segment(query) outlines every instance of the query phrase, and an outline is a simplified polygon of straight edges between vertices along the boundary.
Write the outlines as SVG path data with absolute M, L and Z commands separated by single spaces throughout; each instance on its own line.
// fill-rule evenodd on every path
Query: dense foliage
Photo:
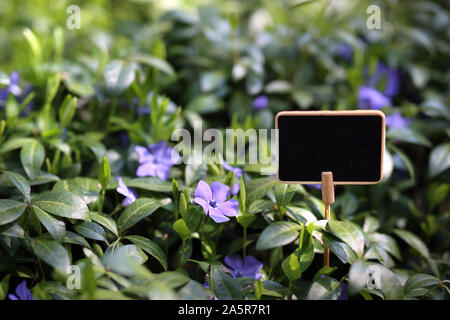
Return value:
M 219 1 L 195 8 L 180 0 L 178 9 L 163 7 L 164 1 L 80 1 L 81 29 L 67 29 L 69 1 L 4 1 L 0 4 L 0 234 L 0 298 L 19 299 L 417 299 L 449 299 L 449 264 L 450 112 L 448 106 L 449 15 L 444 9 L 444 1 L 380 1 L 382 30 L 369 30 L 366 25 L 368 1 Z M 383 109 L 388 119 L 384 180 L 377 186 L 336 186 L 337 202 L 332 206 L 331 221 L 326 224 L 319 189 L 309 186 L 280 184 L 272 175 L 261 175 L 258 165 L 239 166 L 231 163 L 174 164 L 169 156 L 175 143 L 169 139 L 175 128 L 192 129 L 195 121 L 203 120 L 203 128 L 273 128 L 274 113 L 283 110 L 338 110 L 359 108 Z M 331 267 L 323 268 L 323 243 L 331 250 Z M 372 268 L 378 271 L 379 287 L 367 286 Z

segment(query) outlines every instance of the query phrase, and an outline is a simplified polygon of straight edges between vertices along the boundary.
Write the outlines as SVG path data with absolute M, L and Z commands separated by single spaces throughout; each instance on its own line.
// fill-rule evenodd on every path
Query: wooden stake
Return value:
M 330 205 L 335 202 L 334 189 L 333 176 L 332 172 L 322 172 L 321 178 L 322 186 L 321 184 L 322 190 L 322 200 L 325 205 L 325 219 L 329 221 L 330 215 Z M 324 247 L 324 266 L 329 266 L 329 262 L 330 254 L 328 248 Z

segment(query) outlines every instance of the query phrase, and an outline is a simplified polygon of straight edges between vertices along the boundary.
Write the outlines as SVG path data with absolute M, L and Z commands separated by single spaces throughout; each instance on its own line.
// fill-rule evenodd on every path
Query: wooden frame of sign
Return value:
M 385 115 L 379 110 L 347 110 L 345 111 L 283 111 L 278 113 L 275 118 L 276 138 L 276 150 L 277 180 L 283 183 L 300 184 L 322 184 L 322 199 L 325 205 L 325 219 L 329 219 L 330 206 L 334 201 L 334 185 L 362 185 L 379 183 L 382 179 L 385 142 Z M 329 266 L 329 249 L 324 247 L 324 265 Z M 282 140 L 280 152 L 280 139 Z

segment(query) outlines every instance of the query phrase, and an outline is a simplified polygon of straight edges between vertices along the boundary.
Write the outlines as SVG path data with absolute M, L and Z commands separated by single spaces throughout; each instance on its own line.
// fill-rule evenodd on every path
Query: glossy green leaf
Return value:
M 86 238 L 93 239 L 93 240 L 106 241 L 106 234 L 103 228 L 98 224 L 93 222 L 87 221 L 83 221 L 74 226 L 75 231 Z
M 7 199 L 0 199 L 0 225 L 4 225 L 12 222 L 19 218 L 24 212 L 27 207 L 27 205 L 21 202 L 16 201 Z
M 38 176 L 40 172 L 40 169 L 44 161 L 45 155 L 45 150 L 42 144 L 37 140 L 32 140 L 31 142 L 24 145 L 21 150 L 20 155 L 21 162 L 24 169 L 31 180 L 34 180 L 36 176 Z
M 118 230 L 120 235 L 127 229 L 134 225 L 141 220 L 150 215 L 156 210 L 160 207 L 170 203 L 171 200 L 167 198 L 160 200 L 148 198 L 139 198 L 128 206 L 126 207 L 124 211 L 120 216 L 117 222 L 119 230 Z
M 340 290 L 340 283 L 336 280 L 332 278 L 325 276 L 324 278 L 320 278 L 312 284 L 307 296 L 307 300 L 337 300 Z
M 357 254 L 361 258 L 364 252 L 364 235 L 358 226 L 348 221 L 340 221 L 330 220 L 327 225 L 327 228 L 330 232 L 343 241 L 353 249 Z
M 151 240 L 141 236 L 133 235 L 129 235 L 131 236 L 126 236 L 125 239 L 127 239 L 134 243 L 136 246 L 142 249 L 149 254 L 159 261 L 165 270 L 169 269 L 168 268 L 168 265 L 165 253 L 162 250 L 155 242 Z
M 24 199 L 28 202 L 30 199 L 30 191 L 31 193 L 30 185 L 29 181 L 21 175 L 13 172 L 7 171 L 3 172 L 8 178 L 15 186 L 24 197 Z
M 294 281 L 300 278 L 302 274 L 300 267 L 300 264 L 297 257 L 294 253 L 291 253 L 282 263 L 282 268 L 285 274 L 288 278 L 290 281 Z
M 32 206 L 33 211 L 36 216 L 40 222 L 41 222 L 54 239 L 58 241 L 62 241 L 64 237 L 66 232 L 66 228 L 64 222 L 61 221 L 55 218 L 38 207 L 36 206 Z
M 242 294 L 239 286 L 235 280 L 228 274 L 222 271 L 217 268 L 214 268 L 213 271 L 214 292 L 215 292 L 217 297 L 221 300 L 227 300 L 242 299 Z
M 78 196 L 70 192 L 58 191 L 52 191 L 45 193 L 41 194 L 32 199 L 33 205 L 38 207 L 44 211 L 51 214 L 67 218 L 85 220 L 89 219 L 88 212 L 88 208 L 84 201 Z
M 104 70 L 104 79 L 107 90 L 114 95 L 119 94 L 126 90 L 132 83 L 135 79 L 135 75 L 136 67 L 134 63 L 129 63 L 122 60 L 114 60 L 107 65 Z
M 183 219 L 179 219 L 173 224 L 173 228 L 178 234 L 182 240 L 186 240 L 191 237 L 191 232 Z
M 290 243 L 296 239 L 298 235 L 298 231 L 300 230 L 301 226 L 295 223 L 281 221 L 283 222 L 275 222 L 266 227 L 261 234 L 258 239 L 256 245 L 257 250 L 264 250 L 274 248 L 279 246 L 283 246 Z
M 111 169 L 108 161 L 106 157 L 103 157 L 99 167 L 98 178 L 104 190 L 109 185 L 111 178 Z
M 34 239 L 31 243 L 32 249 L 34 253 L 38 257 L 45 262 L 60 272 L 66 274 L 70 273 L 70 261 L 69 256 L 65 248 L 60 244 L 54 240 L 46 239 Z
M 89 212 L 89 218 L 99 224 L 106 228 L 110 231 L 116 236 L 118 236 L 118 232 L 116 223 L 114 219 L 107 215 L 102 213 L 94 212 Z
M 252 204 L 253 201 L 263 198 L 268 192 L 272 190 L 275 180 L 272 178 L 257 178 L 246 183 L 246 192 L 247 200 L 248 204 Z
M 433 149 L 430 155 L 429 166 L 428 170 L 431 177 L 434 177 L 447 170 L 450 166 L 450 143 L 445 143 L 440 145 L 439 145 Z

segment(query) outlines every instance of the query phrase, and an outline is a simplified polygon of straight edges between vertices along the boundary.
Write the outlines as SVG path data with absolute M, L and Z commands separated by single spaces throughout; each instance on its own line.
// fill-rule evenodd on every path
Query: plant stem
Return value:
M 289 281 L 289 289 L 288 287 L 289 292 L 288 296 L 288 300 L 292 300 L 294 285 L 293 286 L 294 282 L 295 281 Z
M 182 246 L 180 255 L 179 260 L 179 268 L 183 268 L 182 267 L 184 263 L 184 258 L 185 244 L 185 240 L 182 240 Z
M 247 227 L 244 227 L 243 230 L 243 261 L 245 260 L 246 254 L 247 238 Z

